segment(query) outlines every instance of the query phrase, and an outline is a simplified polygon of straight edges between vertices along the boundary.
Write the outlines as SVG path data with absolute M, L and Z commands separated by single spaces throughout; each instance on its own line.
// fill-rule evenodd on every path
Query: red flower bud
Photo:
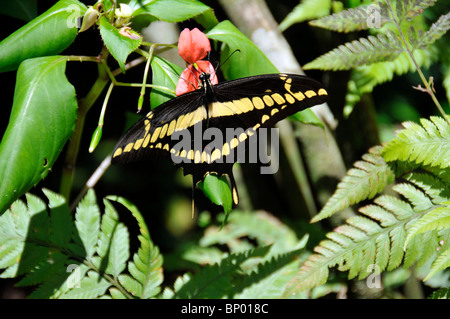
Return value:
M 204 33 L 199 30 L 198 28 L 194 28 L 192 31 L 186 28 L 181 32 L 179 39 L 178 46 L 179 53 L 182 58 L 189 64 L 193 64 L 207 56 L 207 53 L 211 51 L 211 48 L 209 40 Z

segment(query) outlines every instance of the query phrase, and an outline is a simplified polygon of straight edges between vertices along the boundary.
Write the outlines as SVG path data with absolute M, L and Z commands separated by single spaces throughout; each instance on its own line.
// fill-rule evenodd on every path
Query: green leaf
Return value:
M 100 235 L 97 250 L 98 255 L 102 258 L 101 262 L 100 269 L 111 275 L 116 279 L 117 279 L 120 273 L 125 270 L 127 262 L 129 258 L 129 234 L 127 229 L 123 223 L 119 223 L 118 214 L 109 201 L 104 200 L 105 212 L 102 218 Z
M 168 91 L 160 90 L 156 88 L 152 88 L 150 96 L 150 103 L 152 109 L 171 99 L 176 96 L 175 94 L 176 86 L 179 80 L 179 76 L 183 70 L 177 65 L 157 56 L 154 56 L 151 62 L 152 74 L 152 84 L 166 87 L 174 91 L 170 94 Z
M 61 0 L 48 10 L 0 42 L 0 72 L 3 72 L 17 69 L 20 63 L 26 59 L 43 56 L 47 56 L 59 54 L 73 42 L 77 34 L 77 28 L 76 19 L 84 14 L 86 8 L 83 4 L 76 0 Z
M 44 195 L 45 194 L 49 200 L 50 216 L 51 227 L 52 231 L 50 235 L 50 240 L 58 246 L 62 247 L 66 247 L 71 239 L 73 227 L 73 221 L 68 206 L 64 197 L 48 190 L 43 188 Z
M 81 241 L 83 245 L 86 252 L 86 259 L 90 260 L 96 251 L 96 248 L 99 235 L 100 225 L 100 212 L 96 202 L 95 192 L 92 189 L 88 191 L 86 196 L 82 199 L 77 207 L 75 217 L 75 224 Z
M 331 7 L 331 1 L 327 0 L 303 0 L 292 10 L 280 24 L 279 27 L 282 32 L 289 28 L 293 24 L 302 22 L 308 20 L 318 18 L 329 14 Z
M 109 200 L 115 201 L 123 205 L 130 211 L 137 221 L 140 229 L 139 242 L 140 240 L 141 245 L 133 257 L 133 261 L 129 262 L 128 269 L 132 277 L 124 275 L 119 276 L 119 280 L 124 287 L 132 294 L 141 298 L 150 298 L 156 296 L 160 291 L 161 287 L 160 287 L 163 280 L 162 267 L 163 260 L 158 248 L 154 244 L 151 239 L 147 226 L 143 217 L 135 205 L 122 197 L 114 196 L 107 196 Z
M 230 186 L 228 184 L 226 176 L 219 177 L 213 174 L 208 174 L 203 181 L 199 183 L 199 186 L 207 197 L 214 203 L 217 205 L 223 206 L 225 215 L 226 214 L 230 213 L 232 208 L 233 203 Z
M 86 276 L 81 279 L 79 287 L 70 290 L 66 293 L 59 297 L 61 298 L 66 299 L 93 299 L 103 295 L 106 291 L 112 284 L 97 273 L 93 271 L 89 271 Z
M 336 190 L 319 213 L 310 221 L 316 222 L 328 217 L 341 210 L 366 199 L 370 199 L 383 190 L 387 184 L 392 183 L 394 179 L 394 173 L 380 155 L 382 147 L 373 147 L 367 154 L 363 155 L 363 161 L 358 161 L 354 164 L 354 168 L 350 169 L 338 185 Z
M 144 18 L 149 22 L 155 20 L 160 20 L 170 22 L 181 22 L 192 18 L 196 20 L 206 28 L 210 28 L 218 23 L 213 11 L 209 6 L 205 5 L 199 1 L 193 0 L 131 0 L 129 4 L 133 12 L 133 16 L 138 20 Z
M 220 23 L 207 33 L 208 38 L 223 42 L 221 53 L 221 68 L 227 80 L 268 73 L 278 73 L 278 71 L 265 55 L 261 52 L 257 46 L 234 26 L 230 21 L 227 20 Z
M 202 270 L 191 277 L 189 281 L 185 282 L 182 286 L 175 290 L 175 297 L 186 299 L 212 298 L 214 299 L 228 297 L 234 290 L 233 279 L 237 277 L 241 272 L 241 265 L 250 258 L 257 257 L 262 257 L 266 255 L 270 247 L 266 246 L 267 247 L 261 247 L 236 254 L 232 254 L 222 260 L 220 264 L 206 265 Z
M 428 30 L 418 42 L 418 47 L 422 48 L 430 45 L 442 37 L 449 29 L 450 31 L 450 12 L 446 14 L 441 16 L 440 17 L 435 23 L 433 23 L 429 30 Z
M 431 267 L 431 269 L 429 273 L 424 279 L 424 281 L 428 280 L 439 272 L 450 267 L 450 249 L 447 248 L 447 249 L 442 252 L 439 256 L 433 263 Z
M 438 207 L 423 216 L 411 226 L 408 230 L 406 239 L 405 246 L 408 245 L 412 238 L 418 234 L 426 232 L 430 230 L 434 230 L 438 231 L 446 228 L 450 228 L 450 208 L 447 206 Z M 450 205 L 450 202 L 444 202 L 443 205 Z
M 404 51 L 403 47 L 399 38 L 395 33 L 389 30 L 386 30 L 386 36 L 382 33 L 378 34 L 377 37 L 369 35 L 367 38 L 362 38 L 346 43 L 306 64 L 303 68 L 306 70 L 312 69 L 331 70 L 335 71 L 340 70 L 348 70 L 362 65 L 366 65 L 382 61 L 387 61 L 394 60 L 398 55 Z
M 308 124 L 317 126 L 322 128 L 323 129 L 325 128 L 323 123 L 320 119 L 312 110 L 308 108 L 302 111 L 298 112 L 293 115 L 292 114 L 289 118 L 300 122 L 304 124 Z
M 363 30 L 373 27 L 380 27 L 390 20 L 390 18 L 385 5 L 381 2 L 377 2 L 377 4 L 363 5 L 326 16 L 316 20 L 311 21 L 308 23 L 314 26 L 345 33 Z M 373 26 L 368 25 L 368 21 L 374 24 Z M 375 24 L 379 22 L 379 26 Z
M 103 40 L 106 46 L 112 55 L 116 60 L 121 68 L 122 72 L 125 72 L 125 63 L 128 56 L 130 54 L 138 48 L 142 42 L 142 38 L 138 35 L 135 39 L 128 37 L 119 33 L 119 30 L 110 23 L 104 15 L 100 19 L 100 33 Z
M 382 155 L 385 160 L 389 162 L 399 160 L 412 162 L 424 165 L 429 165 L 444 168 L 449 167 L 450 164 L 448 160 L 450 153 L 450 125 L 442 118 L 433 115 L 430 120 L 424 119 L 420 121 L 422 125 L 412 122 L 403 122 L 404 129 L 399 132 L 397 137 L 386 145 L 383 150 Z
M 74 129 L 77 115 L 77 102 L 74 88 L 67 80 L 65 73 L 66 61 L 64 57 L 55 56 L 31 59 L 23 62 L 18 71 L 13 105 L 8 126 L 0 144 L 0 204 L 0 213 L 4 211 L 12 202 L 31 188 L 47 175 Z

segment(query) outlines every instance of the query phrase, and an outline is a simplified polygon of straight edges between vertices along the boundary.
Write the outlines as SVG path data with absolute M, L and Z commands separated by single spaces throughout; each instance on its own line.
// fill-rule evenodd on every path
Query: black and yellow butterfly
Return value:
M 238 204 L 238 195 L 231 167 L 237 161 L 236 151 L 239 147 L 249 142 L 251 136 L 257 136 L 260 129 L 272 127 L 279 121 L 293 114 L 318 104 L 326 102 L 327 92 L 320 83 L 310 77 L 291 74 L 270 74 L 253 76 L 220 83 L 213 86 L 209 80 L 209 74 L 203 72 L 200 76 L 201 87 L 197 90 L 181 95 L 166 102 L 153 110 L 135 124 L 121 137 L 113 152 L 112 163 L 126 163 L 157 156 L 170 156 L 175 164 L 183 168 L 184 175 L 193 174 L 193 189 L 207 174 L 228 175 L 231 184 L 233 203 Z M 211 132 L 222 133 L 223 139 L 219 142 L 211 143 Z M 181 142 L 182 138 L 189 139 Z

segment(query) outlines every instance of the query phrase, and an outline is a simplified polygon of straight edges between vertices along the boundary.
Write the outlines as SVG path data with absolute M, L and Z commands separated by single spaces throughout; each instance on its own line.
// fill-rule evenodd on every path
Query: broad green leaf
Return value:
M 132 34 L 137 36 L 135 38 L 131 38 L 126 36 L 119 33 L 119 30 L 110 23 L 104 15 L 100 19 L 100 33 L 103 40 L 106 46 L 112 55 L 116 60 L 121 68 L 122 72 L 125 72 L 125 63 L 128 56 L 140 46 L 142 39 L 138 34 L 132 33 Z
M 218 177 L 217 175 L 209 174 L 204 178 L 204 181 L 199 184 L 199 186 L 207 197 L 214 203 L 217 205 L 223 206 L 225 215 L 231 212 L 233 202 L 230 187 L 225 176 Z
M 218 23 L 213 11 L 210 7 L 196 0 L 131 0 L 129 4 L 133 12 L 134 20 L 144 20 L 148 23 L 155 20 L 160 20 L 170 22 L 181 22 L 192 18 L 196 20 L 206 28 L 210 28 Z
M 76 0 L 61 0 L 48 10 L 19 29 L 0 42 L 0 72 L 15 70 L 21 62 L 27 59 L 35 57 L 55 55 L 60 53 L 73 42 L 77 34 L 77 26 L 76 19 L 84 14 L 86 8 L 83 4 Z
M 166 87 L 169 89 L 173 90 L 173 93 L 155 88 L 152 89 L 150 96 L 150 103 L 152 109 L 160 105 L 176 96 L 175 93 L 176 86 L 179 80 L 179 76 L 182 72 L 182 68 L 177 65 L 157 56 L 154 56 L 151 62 L 152 74 L 152 84 Z
M 308 124 L 318 126 L 324 129 L 324 125 L 323 123 L 311 109 L 305 109 L 305 110 L 298 112 L 294 114 L 289 117 L 290 119 L 298 121 L 304 124 Z
M 13 105 L 8 126 L 0 144 L 0 213 L 4 211 L 13 201 L 33 187 L 48 174 L 58 156 L 74 129 L 77 115 L 77 103 L 75 90 L 65 77 L 66 58 L 59 56 L 29 59 L 23 62 L 18 71 Z
M 292 25 L 298 23 L 308 20 L 318 18 L 329 14 L 331 7 L 331 1 L 327 0 L 303 0 L 292 10 L 280 24 L 279 27 L 281 31 L 284 31 Z
M 253 42 L 237 29 L 230 21 L 227 20 L 220 23 L 207 33 L 208 38 L 223 42 L 221 57 L 222 64 L 221 68 L 227 80 L 268 73 L 278 73 L 278 71 L 275 67 Z

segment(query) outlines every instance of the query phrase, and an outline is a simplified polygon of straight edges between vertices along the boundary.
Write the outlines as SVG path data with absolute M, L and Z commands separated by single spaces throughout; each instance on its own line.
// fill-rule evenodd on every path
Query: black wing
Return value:
M 309 77 L 291 74 L 265 74 L 224 82 L 214 86 L 209 90 L 202 89 L 179 96 L 157 107 L 134 125 L 119 141 L 113 153 L 112 163 L 125 163 L 160 155 L 171 155 L 174 162 L 183 168 L 185 175 L 193 174 L 194 185 L 208 174 L 213 172 L 219 175 L 227 174 L 232 182 L 234 200 L 237 204 L 237 194 L 231 169 L 237 158 L 233 152 L 240 145 L 247 142 L 249 137 L 255 135 L 260 127 L 271 127 L 281 119 L 312 106 L 326 102 L 327 92 L 320 83 Z M 219 145 L 211 146 L 210 142 L 203 139 L 203 134 L 207 128 L 214 128 L 223 133 L 223 138 Z M 180 145 L 179 134 L 185 134 L 190 137 L 187 144 Z M 232 129 L 237 134 L 225 135 L 226 129 Z M 200 143 L 195 143 L 198 139 L 200 131 Z

